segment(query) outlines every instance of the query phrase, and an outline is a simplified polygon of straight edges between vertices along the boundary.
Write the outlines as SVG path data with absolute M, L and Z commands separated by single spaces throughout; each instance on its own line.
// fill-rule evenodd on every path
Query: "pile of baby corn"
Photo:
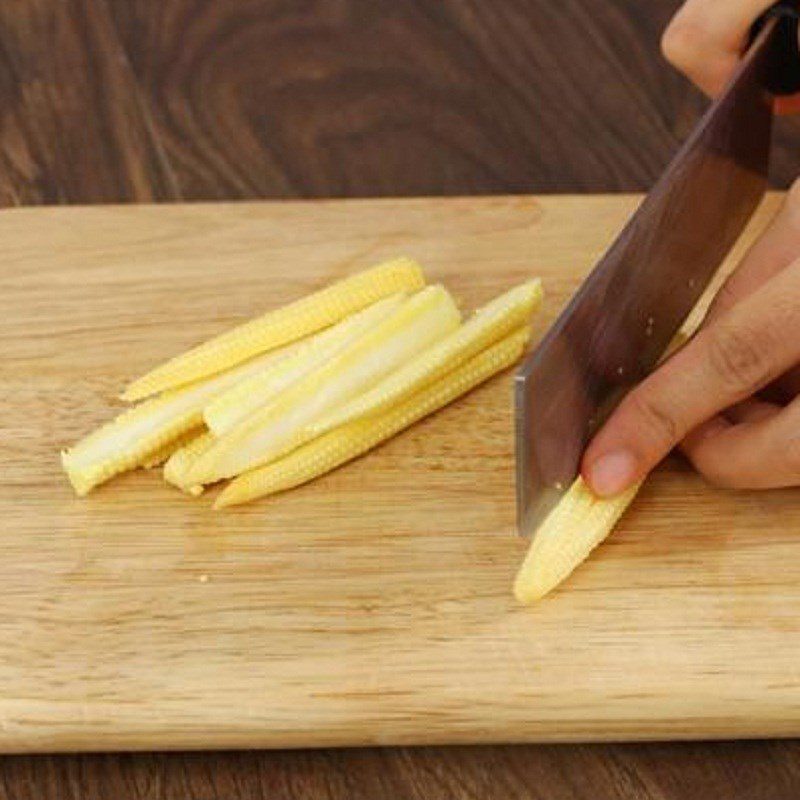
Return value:
M 62 453 L 63 467 L 79 496 L 124 471 L 163 464 L 164 480 L 190 494 L 199 495 L 207 485 L 230 479 L 213 504 L 217 508 L 238 504 L 301 485 L 358 456 L 460 396 L 519 359 L 529 342 L 531 317 L 543 297 L 539 280 L 532 280 L 507 291 L 463 320 L 457 305 L 444 286 L 427 285 L 421 268 L 409 259 L 397 259 L 349 277 L 277 310 L 272 310 L 178 356 L 129 384 L 122 399 L 141 402 Z
M 230 480 L 215 500 L 214 508 L 235 505 L 299 486 L 353 459 L 459 397 L 518 360 L 529 344 L 532 315 L 543 299 L 540 280 L 527 281 L 496 298 L 464 320 L 452 296 L 440 285 L 427 286 L 421 267 L 409 259 L 398 259 L 358 273 L 282 308 L 268 312 L 178 356 L 129 384 L 121 398 L 138 404 L 61 454 L 63 467 L 79 496 L 126 470 L 163 466 L 164 480 L 191 495 L 200 495 L 208 485 Z M 600 500 L 578 479 L 537 532 L 515 582 L 515 595 L 523 604 L 538 600 L 563 581 L 609 533 L 636 494 L 637 486 L 616 499 Z

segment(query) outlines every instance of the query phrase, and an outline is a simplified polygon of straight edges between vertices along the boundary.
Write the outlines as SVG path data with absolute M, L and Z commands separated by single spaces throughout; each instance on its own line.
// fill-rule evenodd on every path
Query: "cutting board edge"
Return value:
M 694 720 L 689 723 L 665 723 L 659 726 L 651 719 L 652 728 L 635 730 L 614 728 L 601 720 L 597 723 L 603 730 L 549 730 L 553 723 L 547 722 L 548 728 L 512 736 L 503 731 L 479 732 L 471 730 L 426 736 L 411 732 L 405 735 L 354 737 L 349 729 L 320 735 L 303 731 L 287 731 L 243 728 L 237 731 L 226 728 L 211 732 L 204 726 L 180 734 L 157 728 L 125 733 L 80 729 L 62 729 L 58 734 L 46 733 L 31 735 L 29 730 L 20 736 L 0 736 L 0 755 L 62 753 L 227 750 L 255 749 L 260 750 L 415 746 L 496 745 L 653 742 L 664 741 L 706 741 L 799 738 L 800 734 L 800 718 L 789 721 L 775 721 L 771 726 L 743 721 L 741 725 L 731 725 L 730 720 Z

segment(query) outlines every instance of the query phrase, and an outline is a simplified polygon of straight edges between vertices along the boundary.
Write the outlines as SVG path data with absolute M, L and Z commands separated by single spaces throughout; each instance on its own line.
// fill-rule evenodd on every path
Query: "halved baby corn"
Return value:
M 563 581 L 610 533 L 619 519 L 635 497 L 641 485 L 637 484 L 615 498 L 597 498 L 579 476 L 535 533 L 532 543 L 514 583 L 514 595 L 520 603 L 531 603 L 541 598 Z
M 314 436 L 309 426 L 332 409 L 355 396 L 454 330 L 460 324 L 460 313 L 448 292 L 442 286 L 431 286 L 417 293 L 348 348 L 290 386 L 271 402 L 216 441 L 190 469 L 186 479 L 191 483 L 208 483 L 233 476 L 280 457 Z
M 201 484 L 187 484 L 186 477 L 189 469 L 201 454 L 207 450 L 215 440 L 214 434 L 206 429 L 197 434 L 171 455 L 164 466 L 163 475 L 166 482 L 190 494 L 197 496 L 203 492 L 204 488 Z
M 128 411 L 62 453 L 63 466 L 79 496 L 125 469 L 164 463 L 164 480 L 191 494 L 200 494 L 204 484 L 239 476 L 221 495 L 217 505 L 228 505 L 302 483 L 350 459 L 446 403 L 517 359 L 530 338 L 529 319 L 541 296 L 540 282 L 532 280 L 502 295 L 478 311 L 462 327 L 460 313 L 450 294 L 441 286 L 425 287 L 421 269 L 408 259 L 399 259 L 356 275 L 280 310 L 273 311 L 172 360 L 132 384 L 124 395 L 130 399 L 161 390 L 161 394 Z
M 207 405 L 203 414 L 206 423 L 216 436 L 220 437 L 259 409 L 293 383 L 324 364 L 331 358 L 352 344 L 386 317 L 394 313 L 408 296 L 404 293 L 399 293 L 373 304 L 354 315 L 314 336 L 306 343 L 297 348 L 291 355 L 232 388 Z
M 298 448 L 279 460 L 241 475 L 230 483 L 218 497 L 213 507 L 220 508 L 246 502 L 262 496 L 289 489 L 309 481 L 364 453 L 424 417 L 444 406 L 515 362 L 522 354 L 530 338 L 529 325 L 519 329 L 404 400 L 379 414 L 362 417 L 332 430 Z
M 329 326 L 375 302 L 398 292 L 419 290 L 425 283 L 421 268 L 413 261 L 404 258 L 388 262 L 346 278 L 295 302 L 267 313 L 216 337 L 174 358 L 131 383 L 122 394 L 123 399 L 133 401 L 219 373 L 263 352 L 277 348 Z
M 202 410 L 211 399 L 274 362 L 280 354 L 268 353 L 208 380 L 202 380 L 152 399 L 124 412 L 62 453 L 62 464 L 76 492 L 83 496 L 97 485 L 124 471 L 149 463 L 165 448 L 184 434 L 203 424 Z
M 435 344 L 421 355 L 389 375 L 375 387 L 340 407 L 312 426 L 314 431 L 318 435 L 362 416 L 381 412 L 444 375 L 471 357 L 529 321 L 542 298 L 541 280 L 535 279 L 514 287 L 475 312 L 470 319 L 448 336 Z

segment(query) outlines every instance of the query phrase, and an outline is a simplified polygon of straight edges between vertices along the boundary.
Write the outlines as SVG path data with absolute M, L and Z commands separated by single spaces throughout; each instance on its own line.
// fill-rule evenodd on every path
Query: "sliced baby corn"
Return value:
M 318 368 L 331 358 L 351 345 L 371 328 L 396 311 L 407 295 L 402 292 L 371 305 L 332 327 L 314 336 L 306 343 L 297 348 L 290 356 L 265 369 L 246 381 L 242 381 L 207 405 L 203 414 L 206 423 L 216 436 L 220 437 L 262 407 L 284 389 L 307 374 Z
M 280 356 L 270 352 L 208 380 L 199 381 L 149 400 L 123 413 L 62 453 L 62 464 L 76 492 L 82 496 L 99 484 L 122 472 L 149 463 L 165 448 L 184 434 L 203 424 L 202 409 L 211 399 L 274 362 Z
M 230 483 L 216 500 L 214 507 L 219 508 L 238 504 L 298 486 L 315 478 L 364 453 L 419 420 L 444 406 L 518 360 L 524 351 L 530 338 L 530 331 L 527 325 L 462 364 L 451 372 L 380 414 L 360 418 L 328 432 L 298 448 L 279 460 L 241 475 Z
M 190 483 L 208 483 L 230 477 L 275 459 L 314 436 L 309 426 L 338 405 L 352 398 L 454 330 L 460 324 L 460 314 L 448 292 L 439 285 L 424 289 L 404 302 L 397 310 L 350 346 L 321 367 L 292 384 L 270 403 L 223 436 L 203 454 L 189 471 L 187 479 Z
M 514 593 L 517 600 L 522 603 L 531 603 L 543 597 L 571 574 L 576 567 L 588 557 L 592 550 L 608 536 L 636 495 L 641 485 L 636 485 L 617 497 L 611 498 L 599 498 L 593 493 L 579 476 L 536 532 L 529 550 L 515 580 Z
M 320 330 L 381 299 L 401 291 L 414 291 L 425 285 L 424 277 L 420 266 L 409 259 L 396 259 L 349 277 L 284 307 L 269 312 L 208 341 L 174 358 L 131 383 L 123 393 L 123 399 L 133 401 L 210 376 L 232 367 L 258 354 L 284 345 Z
M 188 484 L 185 479 L 188 470 L 202 453 L 206 451 L 215 440 L 214 434 L 207 430 L 203 430 L 193 437 L 171 455 L 164 466 L 163 475 L 166 482 L 190 494 L 197 496 L 203 492 L 204 488 L 201 484 Z
M 518 286 L 503 294 L 475 312 L 467 322 L 441 341 L 437 342 L 419 356 L 388 376 L 376 386 L 337 409 L 313 426 L 314 432 L 318 435 L 367 414 L 379 413 L 447 373 L 457 366 L 527 322 L 542 300 L 541 280 L 535 279 Z

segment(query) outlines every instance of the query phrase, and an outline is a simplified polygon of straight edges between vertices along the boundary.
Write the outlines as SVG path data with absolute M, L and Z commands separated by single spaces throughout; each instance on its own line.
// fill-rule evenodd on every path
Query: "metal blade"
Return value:
M 582 453 L 591 437 L 628 390 L 648 374 L 686 318 L 752 214 L 765 191 L 772 118 L 772 96 L 765 88 L 780 20 L 773 18 L 764 25 L 723 94 L 715 101 L 632 218 L 534 352 L 530 354 L 518 372 L 515 385 L 518 525 L 523 536 L 532 533 L 576 478 Z

